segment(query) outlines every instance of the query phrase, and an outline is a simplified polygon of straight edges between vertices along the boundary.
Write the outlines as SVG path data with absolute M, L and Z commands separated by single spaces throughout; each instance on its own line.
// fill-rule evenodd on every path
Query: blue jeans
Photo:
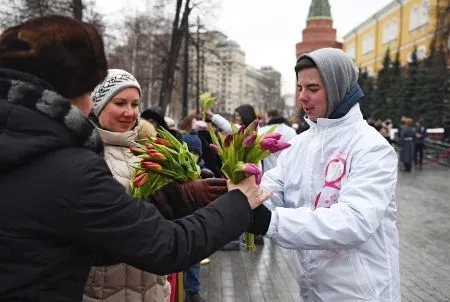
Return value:
M 197 263 L 188 268 L 185 272 L 186 287 L 188 292 L 196 293 L 200 291 L 200 263 Z

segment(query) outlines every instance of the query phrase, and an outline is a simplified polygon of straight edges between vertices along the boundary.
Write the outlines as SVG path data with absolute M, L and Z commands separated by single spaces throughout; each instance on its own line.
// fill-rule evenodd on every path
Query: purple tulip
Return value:
M 261 173 L 257 175 L 255 175 L 255 181 L 258 186 L 261 182 L 262 180 L 262 173 Z
M 261 181 L 262 177 L 262 173 L 259 169 L 255 164 L 247 163 L 243 165 L 243 171 L 248 174 L 254 175 L 256 183 L 259 184 Z
M 241 125 L 239 128 L 238 133 L 239 134 L 243 133 L 246 128 L 245 125 Z
M 267 150 L 271 148 L 277 144 L 278 142 L 278 140 L 271 138 L 262 138 L 264 139 L 260 142 L 260 146 L 262 150 Z
M 247 148 L 251 147 L 252 145 L 255 141 L 257 137 L 257 135 L 258 134 L 254 133 L 253 134 L 247 137 L 243 140 L 243 146 Z
M 224 140 L 224 145 L 225 147 L 229 147 L 231 143 L 233 140 L 233 136 L 232 134 L 228 134 L 228 136 L 227 134 Z
M 265 134 L 263 138 L 263 139 L 270 138 L 277 140 L 279 140 L 280 139 L 282 135 L 280 133 L 274 132 L 275 133 Z
M 255 175 L 260 174 L 261 174 L 261 172 L 258 167 L 254 164 L 250 163 L 247 163 L 243 165 L 243 171 L 249 174 Z
M 216 145 L 212 144 L 209 144 L 209 146 L 211 150 L 214 154 L 218 154 L 219 153 L 219 149 Z
M 289 143 L 278 141 L 277 144 L 270 146 L 269 147 L 267 150 L 268 151 L 271 153 L 275 153 L 281 151 L 290 147 L 291 145 Z

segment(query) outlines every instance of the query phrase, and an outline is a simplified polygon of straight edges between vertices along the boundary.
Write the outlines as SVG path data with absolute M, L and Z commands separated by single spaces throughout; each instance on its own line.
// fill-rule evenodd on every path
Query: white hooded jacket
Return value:
M 283 247 L 294 250 L 294 261 L 298 281 L 304 301 L 400 301 L 399 260 L 398 250 L 399 246 L 396 224 L 396 210 L 395 191 L 397 176 L 397 157 L 395 151 L 375 129 L 369 126 L 363 118 L 358 103 L 343 117 L 338 119 L 319 118 L 316 123 L 306 119 L 311 128 L 291 140 L 292 146 L 280 154 L 276 167 L 263 175 L 262 187 L 275 193 L 265 205 L 273 212 L 267 236 Z

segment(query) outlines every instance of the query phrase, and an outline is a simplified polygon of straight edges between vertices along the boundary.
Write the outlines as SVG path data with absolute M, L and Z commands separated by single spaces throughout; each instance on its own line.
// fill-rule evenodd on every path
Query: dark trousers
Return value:
M 423 156 L 424 144 L 422 143 L 416 143 L 415 148 L 415 165 L 417 165 L 419 164 L 421 167 L 423 163 Z
M 412 163 L 410 162 L 405 162 L 404 164 L 405 172 L 411 172 L 412 170 Z
M 197 263 L 188 268 L 185 272 L 186 287 L 188 292 L 193 293 L 198 293 L 200 290 L 200 265 L 201 264 Z

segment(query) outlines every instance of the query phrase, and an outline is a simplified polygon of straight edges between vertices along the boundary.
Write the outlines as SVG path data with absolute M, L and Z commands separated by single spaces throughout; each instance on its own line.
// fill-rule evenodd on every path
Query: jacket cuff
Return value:
M 271 219 L 268 230 L 266 236 L 272 238 L 276 239 L 275 238 L 277 235 L 278 224 L 279 218 L 277 211 L 272 211 Z
M 248 231 L 255 234 L 256 235 L 265 235 L 267 232 L 268 228 L 270 224 L 272 212 L 266 207 L 264 205 L 260 205 L 252 211 L 253 215 L 252 216 L 252 224 L 249 229 Z

